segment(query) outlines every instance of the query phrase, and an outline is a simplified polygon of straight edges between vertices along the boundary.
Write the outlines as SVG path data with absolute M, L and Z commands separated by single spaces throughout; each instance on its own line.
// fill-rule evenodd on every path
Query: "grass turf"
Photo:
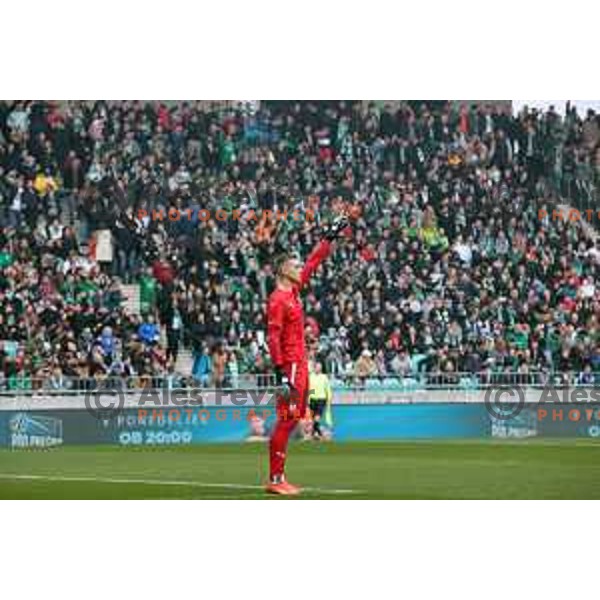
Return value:
M 346 499 L 406 498 L 411 499 L 567 499 L 600 498 L 600 442 L 584 439 L 559 441 L 533 440 L 524 441 L 370 442 L 312 444 L 292 444 L 289 452 L 288 475 L 291 481 L 314 488 L 304 494 L 303 498 Z M 195 498 L 258 499 L 267 498 L 261 488 L 268 464 L 266 446 L 262 444 L 237 444 L 168 448 L 66 447 L 47 450 L 0 450 L 0 499 L 106 499 Z M 353 491 L 348 493 L 333 492 L 340 489 Z

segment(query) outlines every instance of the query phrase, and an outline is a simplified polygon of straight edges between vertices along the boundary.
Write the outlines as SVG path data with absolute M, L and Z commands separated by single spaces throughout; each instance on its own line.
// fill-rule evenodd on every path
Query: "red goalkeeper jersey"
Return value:
M 267 338 L 270 355 L 274 365 L 278 367 L 292 363 L 298 363 L 306 360 L 305 338 L 304 331 L 304 315 L 299 293 L 314 272 L 331 251 L 331 243 L 323 239 L 316 247 L 310 255 L 302 269 L 300 284 L 289 290 L 276 289 L 269 297 L 267 312 Z

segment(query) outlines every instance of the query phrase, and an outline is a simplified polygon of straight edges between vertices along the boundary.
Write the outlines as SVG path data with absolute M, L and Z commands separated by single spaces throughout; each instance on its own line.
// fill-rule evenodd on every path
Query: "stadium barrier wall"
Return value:
M 115 391 L 110 389 L 92 390 L 88 393 L 35 391 L 0 393 L 0 411 L 43 410 L 84 410 L 91 405 L 105 405 L 118 400 L 121 408 L 157 408 L 180 407 L 187 402 L 192 406 L 219 407 L 233 407 L 248 406 L 256 408 L 272 405 L 274 401 L 274 390 L 267 388 L 256 388 L 240 390 L 220 390 L 199 389 L 196 396 L 188 390 L 156 389 Z M 456 404 L 485 403 L 487 394 L 493 401 L 500 387 L 491 386 L 486 389 L 461 389 L 453 388 L 398 390 L 374 389 L 334 391 L 333 402 L 334 406 L 349 405 L 428 404 Z M 578 385 L 547 388 L 537 387 L 520 387 L 524 404 L 537 404 L 548 400 L 548 391 L 553 392 L 554 398 L 564 403 L 571 398 L 579 400 L 586 399 L 600 404 L 600 387 Z
M 273 407 L 192 407 L 147 409 L 127 408 L 109 418 L 101 418 L 83 409 L 0 410 L 0 447 L 17 449 L 66 445 L 104 444 L 128 446 L 162 446 L 266 440 L 274 421 Z M 498 418 L 492 415 L 484 403 L 430 402 L 414 404 L 342 404 L 334 407 L 331 433 L 334 440 L 390 440 L 470 438 L 587 437 L 600 437 L 600 405 L 546 405 L 524 404 L 514 416 Z

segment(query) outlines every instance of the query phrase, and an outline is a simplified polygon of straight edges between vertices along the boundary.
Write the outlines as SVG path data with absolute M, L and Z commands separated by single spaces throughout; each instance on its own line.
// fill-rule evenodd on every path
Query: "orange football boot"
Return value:
M 280 495 L 299 495 L 301 491 L 299 487 L 291 484 L 284 480 L 278 483 L 269 483 L 265 488 L 267 493 L 275 494 Z

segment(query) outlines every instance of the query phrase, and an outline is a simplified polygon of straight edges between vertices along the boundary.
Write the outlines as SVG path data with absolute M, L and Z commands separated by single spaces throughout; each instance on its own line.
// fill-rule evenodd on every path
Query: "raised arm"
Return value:
M 301 289 L 307 284 L 311 277 L 318 267 L 330 254 L 332 245 L 330 241 L 325 239 L 320 242 L 314 249 L 309 256 L 301 272 L 301 280 L 298 288 Z
M 327 228 L 324 234 L 323 239 L 315 248 L 308 258 L 301 273 L 301 281 L 298 287 L 302 289 L 309 280 L 312 275 L 324 259 L 328 257 L 331 251 L 331 246 L 332 242 L 341 236 L 345 229 L 349 228 L 350 222 L 347 214 L 342 214 L 337 217 Z

